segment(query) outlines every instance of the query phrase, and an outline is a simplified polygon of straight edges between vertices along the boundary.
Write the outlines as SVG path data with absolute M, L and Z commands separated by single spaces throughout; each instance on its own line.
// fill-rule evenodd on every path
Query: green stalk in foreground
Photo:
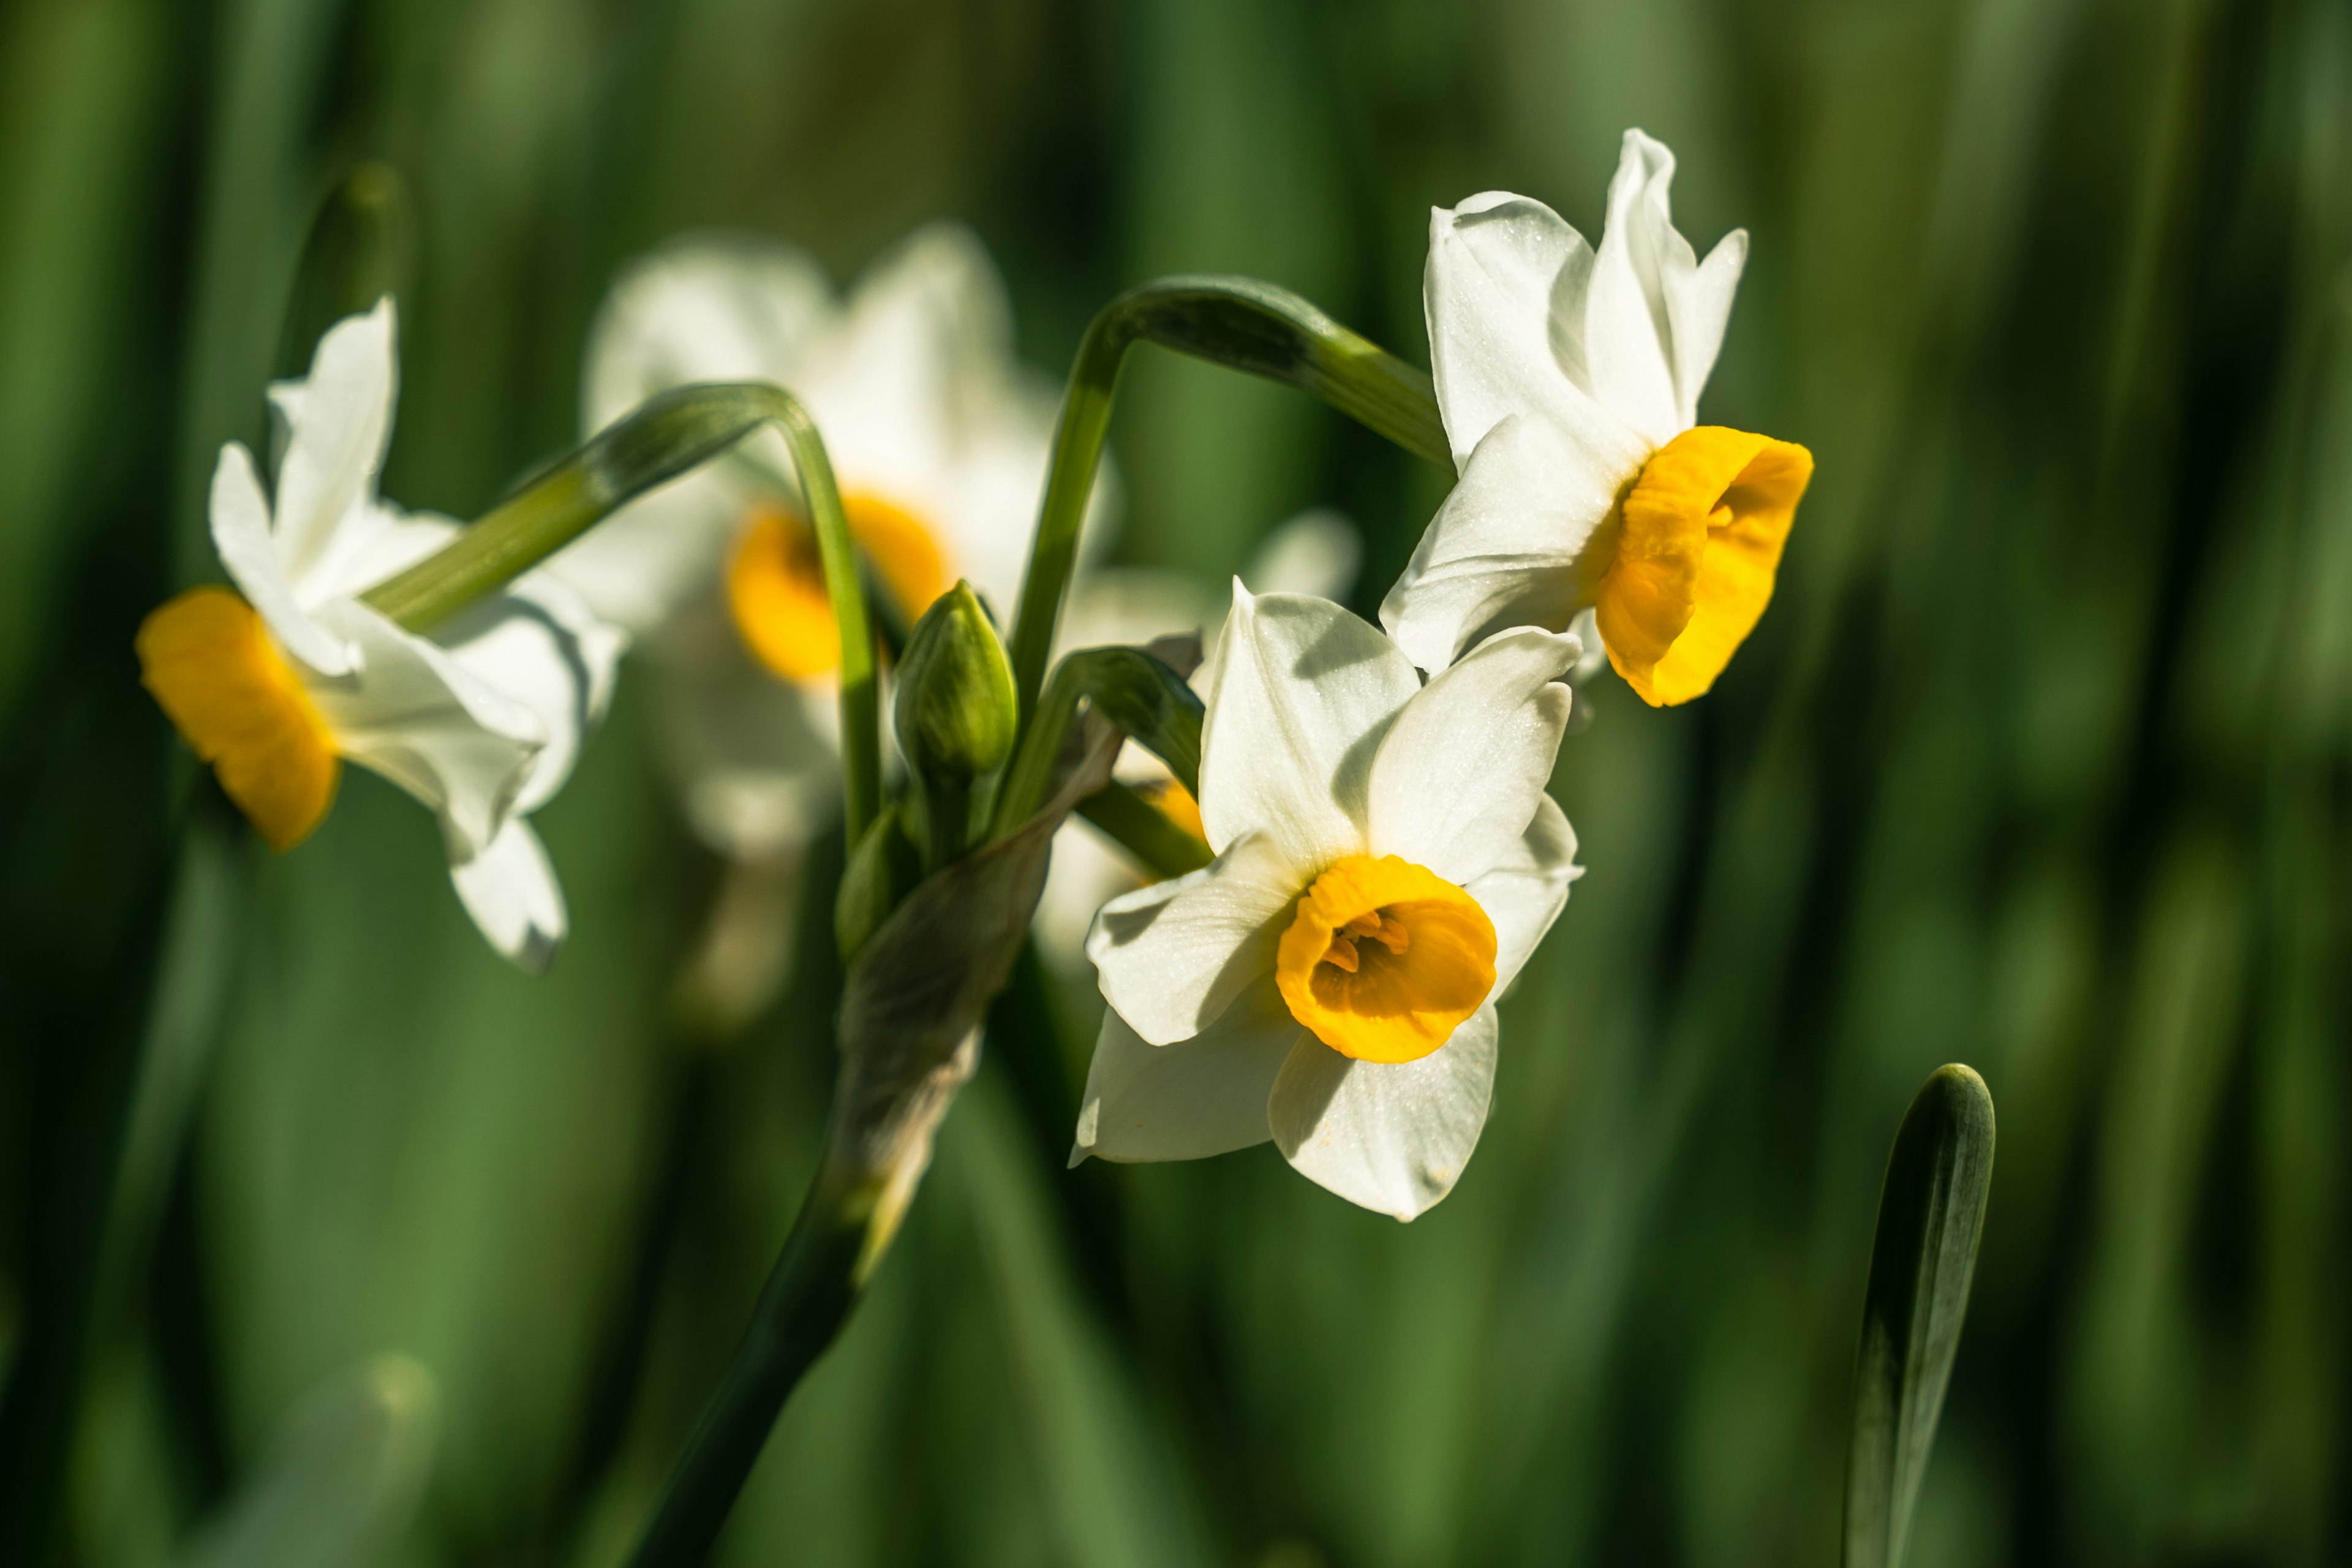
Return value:
M 858 949 L 848 965 L 838 1024 L 841 1068 L 823 1155 L 803 1205 L 722 1385 L 708 1407 L 630 1561 L 630 1568 L 687 1568 L 704 1562 L 793 1386 L 835 1336 L 894 1236 L 929 1160 L 934 1130 L 977 1063 L 980 1021 L 1010 974 L 1044 883 L 1052 836 L 1075 806 L 1106 786 L 1122 736 L 1106 719 L 1083 717 L 1075 756 L 1049 798 L 1015 831 L 973 850 L 924 879 Z
M 1074 363 L 1052 449 L 1050 472 L 1010 645 L 1020 714 L 1025 726 L 1037 705 L 1059 613 L 1099 465 L 1118 380 L 1128 349 L 1141 340 L 1305 390 L 1418 456 L 1450 468 L 1453 463 L 1429 376 L 1344 327 L 1297 294 L 1255 279 L 1181 275 L 1143 285 L 1109 302 L 1091 322 Z
M 791 452 L 802 497 L 818 540 L 824 578 L 839 629 L 841 721 L 847 830 L 854 844 L 879 809 L 879 695 L 875 648 L 853 544 L 823 440 L 803 405 L 789 392 L 765 384 L 714 384 L 677 388 L 654 396 L 485 515 L 446 548 L 362 595 L 363 601 L 409 630 L 425 630 L 489 594 L 543 560 L 625 502 L 728 450 L 765 424 L 778 426 Z

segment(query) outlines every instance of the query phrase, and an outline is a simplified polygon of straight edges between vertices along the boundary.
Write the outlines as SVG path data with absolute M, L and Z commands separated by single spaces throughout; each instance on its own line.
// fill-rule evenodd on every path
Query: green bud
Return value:
M 911 632 L 898 672 L 893 726 L 909 769 L 927 785 L 970 786 L 1002 766 L 1011 752 L 1017 727 L 1013 678 L 1001 640 L 969 582 L 961 582 L 930 606 Z
M 919 853 L 905 829 L 898 802 L 886 804 L 853 849 L 838 888 L 835 911 L 835 931 L 840 961 L 845 964 L 885 921 L 922 876 Z
M 382 296 L 402 294 L 412 268 L 416 244 L 413 205 L 404 180 L 394 167 L 384 163 L 363 163 L 353 167 L 322 199 L 306 238 L 284 321 L 277 365 L 281 375 L 299 375 L 306 372 L 318 340 L 337 320 L 370 310 Z

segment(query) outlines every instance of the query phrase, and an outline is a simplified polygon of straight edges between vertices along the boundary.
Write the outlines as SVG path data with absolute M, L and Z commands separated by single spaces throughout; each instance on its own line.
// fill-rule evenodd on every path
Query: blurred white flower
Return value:
M 288 433 L 273 507 L 242 444 L 224 447 L 211 487 L 211 528 L 217 552 L 244 597 L 216 586 L 189 591 L 149 616 L 137 638 L 144 682 L 266 839 L 282 850 L 305 838 L 330 807 L 342 756 L 381 773 L 436 811 L 459 897 L 499 952 L 531 970 L 544 969 L 566 932 L 565 904 L 543 849 L 524 818 L 557 793 L 608 700 L 622 637 L 544 570 L 530 572 L 422 637 L 404 630 L 359 600 L 362 592 L 439 550 L 460 531 L 450 519 L 405 512 L 376 496 L 376 481 L 390 438 L 397 383 L 394 304 L 387 297 L 371 312 L 341 321 L 320 339 L 309 377 L 273 384 L 269 395 Z
M 1804 447 L 1718 426 L 1696 426 L 1696 403 L 1722 342 L 1748 244 L 1744 230 L 1728 235 L 1702 263 L 1670 221 L 1671 152 L 1638 131 L 1627 132 L 1598 251 L 1546 205 L 1507 193 L 1486 193 L 1433 216 L 1424 293 L 1437 396 L 1461 478 L 1381 607 L 1382 623 L 1421 668 L 1441 670 L 1489 633 L 1512 625 L 1566 628 L 1584 615 L 1612 666 L 1652 705 L 1686 701 L 1706 691 L 1762 614 L 1812 460 Z
M 1560 680 L 1580 652 L 1575 637 L 1525 627 L 1495 637 L 1424 687 L 1406 658 L 1380 632 L 1326 600 L 1277 595 L 1256 599 L 1239 587 L 1210 679 L 1200 808 L 1215 860 L 1202 870 L 1116 900 L 1102 910 L 1088 944 L 1108 1006 L 1089 1072 L 1072 1157 L 1141 1161 L 1200 1158 L 1273 1139 L 1296 1169 L 1352 1202 L 1409 1220 L 1449 1192 L 1474 1149 L 1487 1113 L 1496 1048 L 1495 1005 L 1561 909 L 1575 874 L 1573 832 L 1545 790 L 1571 700 Z
M 1225 618 L 1231 590 L 1213 591 L 1190 574 L 1152 568 L 1111 568 L 1080 575 L 1059 628 L 1058 649 L 1146 645 L 1158 637 L 1198 634 L 1212 643 Z M 1108 900 L 1145 885 L 1148 879 L 1127 853 L 1082 819 L 1073 819 L 1055 837 L 1046 883 L 1033 922 L 1042 956 L 1066 974 L 1076 976 L 1087 968 L 1083 944 L 1096 913 Z M 1356 582 L 1362 548 L 1354 524 L 1334 510 L 1314 508 L 1278 525 L 1255 552 L 1240 579 L 1252 591 L 1343 599 Z M 1199 806 L 1155 758 L 1131 742 L 1123 749 L 1116 769 L 1119 780 L 1139 789 L 1190 832 L 1200 834 Z M 1202 689 L 1206 663 L 1194 676 L 1195 689 Z
M 1053 384 L 1015 362 L 1003 287 L 978 240 L 958 226 L 931 225 L 876 263 L 843 301 L 812 257 L 789 247 L 740 239 L 689 238 L 637 263 L 613 288 L 593 333 L 586 374 L 584 424 L 598 430 L 653 394 L 690 382 L 761 380 L 785 386 L 811 411 L 828 449 L 853 533 L 907 626 L 959 578 L 968 578 L 1000 616 L 1015 604 L 1045 471 L 1057 400 Z M 792 470 L 781 439 L 772 433 L 630 505 L 557 555 L 551 565 L 601 611 L 644 638 L 656 666 L 665 752 L 696 834 L 730 858 L 749 862 L 792 855 L 824 821 L 838 793 L 835 632 L 811 532 L 785 478 Z

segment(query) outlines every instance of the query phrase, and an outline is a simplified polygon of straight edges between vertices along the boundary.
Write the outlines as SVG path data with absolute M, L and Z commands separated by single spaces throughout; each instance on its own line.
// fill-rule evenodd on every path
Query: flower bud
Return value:
M 1018 721 L 1013 678 L 1001 640 L 968 582 L 961 582 L 930 606 L 911 632 L 898 674 L 893 728 L 909 768 L 926 788 L 966 788 L 1003 765 L 1012 750 Z

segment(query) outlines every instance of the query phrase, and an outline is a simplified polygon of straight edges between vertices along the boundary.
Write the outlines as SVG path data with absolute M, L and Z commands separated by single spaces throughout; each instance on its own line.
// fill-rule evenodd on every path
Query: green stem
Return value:
M 818 545 L 840 641 L 840 696 L 847 826 L 853 844 L 877 813 L 880 800 L 878 685 L 875 647 L 856 554 L 823 440 L 804 408 L 788 391 L 762 384 L 688 385 L 653 397 L 478 521 L 446 549 L 362 595 L 363 601 L 409 630 L 426 629 L 509 583 L 625 502 L 728 450 L 765 425 L 776 425 L 785 439 Z
M 1057 669 L 1024 728 L 1013 758 L 1001 784 L 994 805 L 992 836 L 1001 836 L 1027 821 L 1045 795 L 1069 726 L 1076 720 L 1085 690 L 1068 658 Z
M 653 1519 L 629 1561 L 630 1568 L 688 1568 L 705 1562 L 792 1389 L 836 1336 L 861 1292 L 879 1252 L 872 1238 L 877 1195 L 873 1184 L 850 1178 L 830 1153 L 821 1166 L 762 1293 L 726 1378 L 699 1423 Z
M 1197 795 L 1202 710 L 1200 700 L 1173 670 L 1143 649 L 1108 647 L 1072 653 L 1056 666 L 998 793 L 993 814 L 993 837 L 1016 832 L 1042 805 L 1049 790 L 1069 726 L 1076 719 L 1081 700 L 1089 701 L 1118 729 L 1160 758 L 1186 789 Z
M 969 846 L 973 793 L 969 784 L 956 777 L 923 780 L 925 871 L 934 871 L 960 857 Z
M 1129 347 L 1143 340 L 1305 390 L 1415 454 L 1450 468 L 1453 463 L 1429 376 L 1336 322 L 1298 295 L 1253 279 L 1192 276 L 1164 279 L 1131 290 L 1108 304 L 1089 326 L 1072 367 L 1011 646 L 1019 707 L 1024 724 L 1037 704 L 1052 648 L 1055 630 L 1100 459 L 1118 374 Z

